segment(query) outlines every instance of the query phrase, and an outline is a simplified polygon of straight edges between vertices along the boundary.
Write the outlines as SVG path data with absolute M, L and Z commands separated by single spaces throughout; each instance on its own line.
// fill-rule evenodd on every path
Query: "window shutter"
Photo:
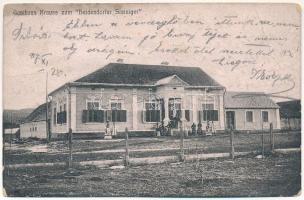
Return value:
M 122 110 L 118 110 L 116 111 L 117 113 L 117 121 L 120 122 L 122 121 Z
M 104 118 L 105 114 L 104 110 L 100 110 L 101 116 L 101 122 L 104 122 L 106 120 Z
M 187 121 L 190 121 L 190 110 L 185 110 L 185 117 Z
M 88 118 L 87 122 L 93 122 L 93 113 L 94 115 L 93 110 L 88 110 Z
M 169 119 L 172 120 L 173 118 L 173 111 L 171 110 L 169 110 Z
M 202 111 L 198 111 L 199 122 L 203 121 L 202 120 Z
M 97 110 L 95 111 L 96 113 L 96 118 L 97 116 L 96 121 L 99 122 L 104 122 L 104 111 L 102 110 Z
M 121 118 L 122 123 L 123 122 L 127 122 L 127 114 L 126 110 L 121 110 L 122 115 Z
M 150 110 L 145 110 L 147 111 L 143 111 L 144 116 L 145 118 L 144 117 L 145 120 L 143 121 L 148 122 L 150 122 Z
M 208 113 L 207 110 L 203 110 L 202 115 L 203 115 L 202 118 L 203 120 L 201 121 L 207 121 L 208 117 Z
M 82 123 L 86 123 L 87 122 L 88 114 L 88 110 L 83 110 L 82 115 Z
M 152 122 L 156 122 L 156 116 L 157 118 L 156 114 L 156 110 L 151 110 L 151 120 Z
M 117 122 L 117 111 L 116 110 L 112 110 L 112 122 Z
M 62 112 L 59 113 L 60 124 L 64 123 L 63 122 Z
M 218 121 L 218 110 L 213 110 L 213 121 Z
M 177 110 L 176 113 L 177 116 L 175 116 L 179 119 L 181 119 L 181 110 Z
M 56 118 L 57 121 L 57 124 L 60 124 L 60 113 L 57 113 L 57 118 L 56 116 L 57 120 Z
M 207 121 L 212 121 L 213 115 L 213 111 L 211 110 L 207 110 Z
M 156 121 L 158 122 L 162 121 L 160 119 L 160 110 L 156 110 Z
M 67 112 L 65 111 L 63 111 L 63 123 L 66 123 L 67 121 Z

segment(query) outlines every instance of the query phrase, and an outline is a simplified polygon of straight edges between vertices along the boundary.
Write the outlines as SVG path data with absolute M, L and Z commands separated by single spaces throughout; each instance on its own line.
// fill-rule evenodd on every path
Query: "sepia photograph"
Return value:
M 301 30 L 302 6 L 295 3 L 109 3 L 7 3 L 3 5 L 2 98 L 2 195 L 8 197 L 228 197 L 299 197 L 301 193 Z

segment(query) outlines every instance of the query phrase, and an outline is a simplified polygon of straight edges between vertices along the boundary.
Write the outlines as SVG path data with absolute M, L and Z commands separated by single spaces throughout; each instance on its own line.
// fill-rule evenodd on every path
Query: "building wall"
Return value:
M 50 130 L 52 134 L 53 135 L 67 133 L 68 131 L 68 120 L 67 118 L 67 123 L 61 124 L 54 124 L 54 120 L 57 121 L 54 118 L 54 108 L 56 108 L 56 112 L 59 112 L 60 106 L 61 104 L 62 108 L 65 103 L 66 105 L 66 109 L 68 109 L 68 91 L 62 88 L 54 93 L 53 95 L 52 93 L 52 99 L 50 109 L 51 109 L 50 114 L 51 112 L 51 117 Z
M 238 130 L 260 130 L 265 129 L 263 130 L 269 129 L 270 125 L 270 123 L 273 123 L 273 128 L 276 129 L 280 129 L 280 120 L 277 115 L 278 115 L 277 109 L 226 109 L 226 111 L 234 111 L 235 113 L 235 129 Z M 253 113 L 253 122 L 246 122 L 246 111 L 252 111 Z M 262 122 L 262 111 L 268 111 L 268 122 Z
M 20 125 L 20 138 L 29 138 L 29 137 L 45 139 L 47 138 L 46 129 L 46 122 L 44 121 L 40 121 L 38 122 L 34 122 L 24 123 Z
M 110 127 L 115 127 L 117 131 L 124 131 L 126 127 L 130 130 L 133 130 L 132 123 L 133 119 L 132 110 L 132 90 L 123 88 L 116 89 L 112 88 L 98 88 L 94 89 L 87 87 L 85 88 L 76 88 L 75 93 L 76 91 L 76 119 L 75 117 L 76 123 L 75 132 L 104 132 L 106 128 L 106 123 L 94 122 L 89 122 L 83 123 L 82 118 L 83 110 L 86 110 L 87 101 L 93 100 L 100 101 L 103 109 L 110 110 L 110 99 L 115 95 L 120 97 L 124 99 L 122 109 L 127 111 L 127 122 L 110 122 Z
M 223 90 L 214 90 L 210 89 L 207 93 L 204 89 L 193 88 L 189 89 L 179 85 L 164 85 L 150 91 L 149 88 L 113 87 L 104 88 L 96 87 L 71 87 L 71 105 L 69 105 L 69 96 L 68 92 L 62 89 L 53 94 L 51 107 L 52 111 L 51 132 L 57 134 L 68 133 L 69 121 L 71 121 L 71 127 L 74 133 L 98 133 L 105 132 L 106 126 L 106 119 L 102 122 L 82 122 L 83 110 L 87 110 L 87 101 L 95 100 L 101 102 L 101 106 L 103 110 L 110 110 L 110 100 L 115 96 L 123 100 L 123 105 L 122 109 L 127 111 L 127 122 L 110 122 L 110 128 L 116 128 L 117 132 L 123 132 L 127 127 L 129 131 L 154 131 L 159 123 L 153 122 L 147 122 L 143 119 L 144 103 L 151 96 L 164 99 L 168 110 L 168 102 L 169 98 L 182 98 L 182 109 L 187 110 L 191 110 L 191 114 L 190 121 L 184 122 L 184 128 L 190 130 L 193 123 L 197 124 L 201 122 L 204 131 L 207 123 L 200 118 L 199 113 L 202 109 L 203 104 L 211 101 L 214 105 L 214 109 L 218 111 L 218 121 L 213 122 L 215 130 L 225 130 L 225 111 L 235 111 L 236 127 L 237 130 L 254 130 L 269 129 L 269 125 L 272 121 L 274 129 L 280 129 L 280 124 L 279 109 L 224 109 L 223 100 Z M 59 106 L 66 103 L 67 119 L 67 124 L 53 124 L 54 116 L 53 112 L 55 107 L 59 113 Z M 269 112 L 269 122 L 262 123 L 261 110 Z M 253 111 L 253 122 L 246 122 L 245 111 Z M 69 114 L 69 109 L 71 109 L 71 117 Z
M 199 124 L 199 111 L 202 110 L 202 105 L 205 100 L 205 94 L 210 95 L 214 97 L 213 103 L 215 104 L 215 109 L 219 110 L 219 121 L 213 123 L 216 130 L 224 130 L 223 90 L 211 90 L 207 93 L 202 89 L 186 89 L 182 86 L 165 85 L 159 87 L 155 90 L 149 92 L 149 88 L 133 88 L 129 87 L 119 88 L 109 88 L 75 87 L 71 87 L 71 105 L 68 104 L 69 95 L 67 91 L 61 90 L 57 91 L 52 97 L 51 110 L 51 130 L 53 135 L 68 132 L 69 122 L 69 117 L 71 117 L 71 126 L 73 132 L 82 133 L 104 132 L 106 127 L 106 122 L 102 123 L 98 122 L 88 122 L 84 123 L 82 120 L 83 110 L 86 110 L 87 101 L 94 100 L 100 101 L 103 109 L 110 110 L 110 99 L 114 96 L 124 99 L 122 109 L 127 110 L 127 122 L 110 122 L 110 127 L 113 128 L 115 123 L 115 127 L 118 132 L 124 131 L 126 127 L 131 131 L 148 131 L 155 130 L 159 123 L 153 122 L 145 122 L 143 118 L 144 102 L 148 100 L 151 95 L 160 98 L 166 99 L 166 109 L 168 109 L 168 98 L 183 98 L 182 109 L 192 110 L 191 120 L 189 122 L 185 122 L 184 127 L 190 131 L 192 123 Z M 67 106 L 67 124 L 53 124 L 54 112 L 54 106 L 59 112 L 59 105 L 64 102 Z M 207 123 L 202 120 L 203 130 Z M 69 106 L 71 106 L 71 116 L 69 114 Z

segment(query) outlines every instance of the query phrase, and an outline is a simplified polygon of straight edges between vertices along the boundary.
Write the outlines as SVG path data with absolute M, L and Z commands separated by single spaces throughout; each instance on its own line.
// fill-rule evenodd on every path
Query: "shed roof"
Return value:
M 33 122 L 41 121 L 45 121 L 46 119 L 46 103 L 43 104 L 39 106 L 31 113 L 25 118 L 24 123 Z
M 123 84 L 149 85 L 154 85 L 160 80 L 172 76 L 176 75 L 177 76 L 191 86 L 210 86 L 223 87 L 200 68 L 198 67 L 187 67 L 173 66 L 153 65 L 133 64 L 113 63 L 109 63 L 109 64 L 97 70 L 96 71 L 77 80 L 74 82 L 93 83 Z
M 279 106 L 268 96 L 264 93 L 254 92 L 227 92 L 225 95 L 225 108 L 273 108 L 279 108 Z

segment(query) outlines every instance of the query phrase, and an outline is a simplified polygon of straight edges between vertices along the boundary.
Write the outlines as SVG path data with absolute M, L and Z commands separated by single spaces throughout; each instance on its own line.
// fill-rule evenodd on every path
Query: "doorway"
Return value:
M 235 111 L 226 111 L 226 127 L 229 129 L 235 129 Z

